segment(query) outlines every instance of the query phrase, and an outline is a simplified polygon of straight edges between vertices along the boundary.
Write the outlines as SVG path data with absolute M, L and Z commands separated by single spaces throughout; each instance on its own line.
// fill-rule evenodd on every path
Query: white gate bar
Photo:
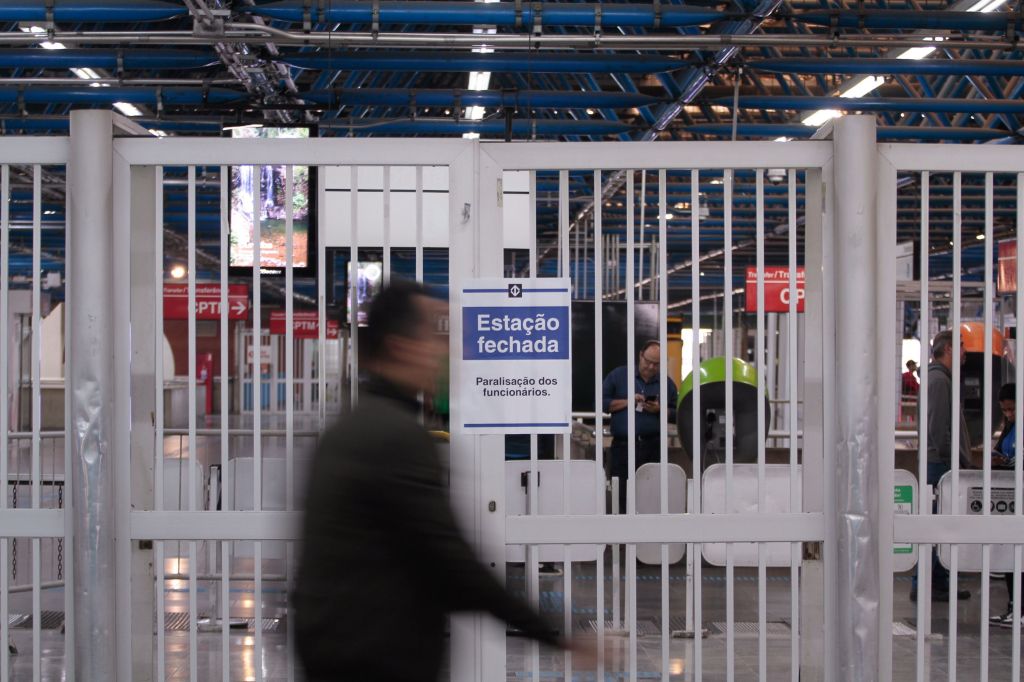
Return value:
M 758 497 L 757 508 L 759 515 L 765 508 L 766 446 L 765 437 L 767 417 L 763 398 L 766 390 L 767 365 L 765 342 L 764 238 L 765 226 L 764 199 L 764 176 L 763 169 L 755 169 L 756 203 L 756 291 L 757 303 L 756 326 L 756 357 L 758 374 L 757 415 L 758 422 L 757 485 Z M 758 543 L 758 660 L 759 680 L 763 682 L 767 679 L 766 594 L 766 560 L 764 543 Z
M 317 241 L 317 300 L 318 322 L 317 369 L 318 392 L 317 401 L 318 426 L 321 431 L 326 428 L 326 361 L 327 355 L 326 332 L 327 323 L 326 310 L 326 253 L 325 238 L 321 237 Z M 318 206 L 326 206 L 326 170 L 317 174 Z M 317 211 L 318 234 L 326 236 L 326 211 Z M 343 346 L 345 342 L 339 327 L 338 344 Z M 390 251 L 386 250 L 385 255 L 390 259 Z M 386 276 L 390 276 L 390 270 L 386 269 Z
M 594 229 L 594 355 L 595 359 L 594 378 L 595 422 L 595 490 L 601 515 L 606 514 L 606 477 L 604 471 L 603 381 L 603 334 L 604 268 L 606 256 L 603 248 L 603 202 L 595 200 L 593 209 Z M 604 551 L 596 563 L 596 606 L 598 662 L 596 676 L 599 681 L 604 679 L 605 636 L 604 579 Z M 593 189 L 595 197 L 600 197 L 602 189 L 602 172 L 596 169 L 593 173 Z M 536 173 L 531 170 L 531 191 L 535 184 Z M 534 203 L 531 199 L 531 216 L 535 216 Z M 535 236 L 535 226 L 530 233 Z M 612 559 L 617 562 L 617 554 Z
M 691 176 L 691 330 L 692 377 L 691 390 L 693 394 L 692 407 L 692 432 L 691 455 L 693 487 L 694 515 L 701 521 L 701 492 L 702 460 L 700 443 L 701 431 L 698 425 L 702 423 L 700 407 L 700 331 L 701 327 L 700 308 L 700 285 L 699 281 L 700 261 L 699 245 L 700 215 L 699 170 L 692 169 Z M 696 682 L 702 682 L 702 561 L 702 547 L 694 542 L 693 580 L 694 584 L 694 648 L 693 667 Z
M 418 283 L 423 283 L 424 277 L 423 226 L 424 228 L 423 203 L 423 165 L 418 165 L 415 170 L 415 201 L 416 223 L 415 266 L 415 278 Z M 353 212 L 353 220 L 355 220 L 355 215 Z
M 359 354 L 358 287 L 359 254 L 358 250 L 359 234 L 358 224 L 359 186 L 358 178 L 359 170 L 357 166 L 350 166 L 350 249 L 348 287 L 351 351 L 350 360 L 350 377 L 351 407 L 355 407 L 358 401 Z M 417 187 L 419 187 L 419 175 L 417 171 Z M 419 230 L 419 220 L 417 216 L 417 230 Z M 417 245 L 417 257 L 420 250 Z
M 253 512 L 262 511 L 262 379 L 261 344 L 262 340 L 261 319 L 261 268 L 262 264 L 261 245 L 262 230 L 260 209 L 261 205 L 259 176 L 261 166 L 254 166 L 253 199 L 253 312 L 253 362 L 252 366 L 253 386 Z M 262 640 L 263 633 L 262 622 L 262 544 L 258 539 L 254 544 L 254 613 L 255 619 L 254 660 L 260 663 L 256 665 L 256 682 L 262 682 L 262 659 L 263 655 Z M 353 183 L 353 204 L 355 204 L 356 187 Z
M 403 139 L 332 139 L 328 138 L 247 140 L 210 138 L 176 139 L 174 145 L 168 145 L 155 138 L 119 138 L 114 141 L 115 151 L 133 165 L 267 165 L 307 165 L 327 166 L 336 164 L 338 159 L 345 159 L 346 166 L 380 166 L 385 159 L 400 159 L 405 165 L 449 165 L 473 143 L 460 140 L 418 139 L 414 145 Z M 27 157 L 24 163 L 63 163 L 59 160 L 48 161 L 35 154 Z M 488 147 L 492 153 L 499 145 Z
M 930 248 L 929 244 L 930 216 L 930 174 L 926 171 L 920 175 L 921 194 L 920 209 L 920 291 L 919 334 L 921 353 L 919 360 L 923 367 L 918 394 L 919 445 L 918 452 L 919 514 L 925 514 L 924 505 L 931 506 L 931 501 L 923 493 L 927 488 L 928 478 L 927 473 L 928 431 L 926 427 L 928 410 L 928 378 L 931 355 L 929 347 L 929 278 Z M 932 545 L 921 544 L 918 553 L 918 587 L 916 653 L 916 682 L 925 682 L 930 668 L 930 653 L 926 645 L 926 638 L 931 629 L 931 571 Z
M 536 202 L 536 172 L 530 172 L 529 177 L 528 252 L 527 277 L 538 277 L 536 259 L 537 247 Z M 537 434 L 530 434 L 530 469 L 527 484 L 527 491 L 530 515 L 538 515 L 538 439 Z M 529 604 L 539 612 L 539 580 L 538 547 L 530 544 L 527 548 L 527 589 Z M 530 668 L 534 679 L 539 679 L 540 672 L 539 643 L 535 640 L 531 640 Z
M 962 176 L 960 172 L 955 172 L 953 178 L 953 273 L 952 310 L 953 315 L 952 332 L 952 395 L 951 404 L 954 410 L 959 411 L 961 397 L 960 384 L 961 376 L 960 355 L 961 333 L 960 326 L 961 322 L 962 214 L 961 188 Z M 952 597 L 949 602 L 949 635 L 948 660 L 949 682 L 956 682 L 957 656 L 957 617 L 958 545 L 953 543 L 951 550 L 949 572 L 949 587 Z M 951 415 L 951 465 L 952 469 L 951 492 L 951 500 L 959 500 L 960 438 L 960 421 L 956 411 Z
M 983 418 L 983 516 L 988 517 L 990 513 L 991 493 L 991 460 L 992 448 L 991 435 L 993 378 L 992 374 L 993 328 L 993 288 L 992 284 L 993 264 L 993 216 L 994 212 L 993 173 L 985 173 L 984 218 L 985 222 L 983 247 L 985 251 L 984 264 L 984 360 L 982 390 Z M 982 546 L 980 665 L 980 682 L 988 682 L 989 662 L 989 630 L 991 545 Z M 1019 605 L 1014 605 L 1015 612 Z
M 727 169 L 724 173 L 723 201 L 724 215 L 724 285 L 723 308 L 725 372 L 725 459 L 726 471 L 724 508 L 727 513 L 732 513 L 734 452 L 733 421 L 733 360 L 732 305 L 733 301 L 732 236 L 733 169 Z M 734 545 L 728 544 L 726 548 L 726 682 L 733 682 L 735 678 L 735 650 L 734 627 L 735 618 L 734 565 Z
M 1024 536 L 1024 519 L 1018 519 L 1016 515 L 997 516 L 987 519 L 980 516 L 961 514 L 956 515 L 938 514 L 933 516 L 909 515 L 896 515 L 893 526 L 894 538 L 897 542 L 912 543 L 952 544 L 1019 544 L 1020 538 Z
M 0 516 L 0 538 L 63 537 L 65 528 L 64 519 L 64 509 L 43 509 L 27 509 L 9 510 Z
M 10 167 L 5 164 L 0 167 L 0 307 L 3 311 L 0 315 L 0 388 L 6 397 L 8 384 L 8 291 L 10 275 L 9 260 L 10 202 Z M 8 636 L 8 537 L 0 537 L 0 670 L 8 670 L 9 661 Z M 0 499 L 0 510 L 7 510 L 7 499 L 9 427 L 8 419 L 10 407 L 5 399 L 4 405 L 0 407 L 0 478 L 3 482 L 4 489 Z
M 659 389 L 659 419 L 660 499 L 660 514 L 668 514 L 668 410 L 675 410 L 675 405 L 669 405 L 668 399 L 667 310 L 669 294 L 667 276 L 658 276 L 659 325 L 658 338 L 660 351 L 659 357 L 661 377 Z M 661 588 L 662 682 L 669 682 L 670 627 L 669 572 L 669 549 L 667 544 L 661 544 Z M 658 247 L 652 255 L 651 268 L 655 268 L 654 256 L 658 259 L 657 272 L 664 273 L 667 269 L 667 171 L 663 168 L 658 170 L 659 197 L 658 202 Z M 595 203 L 595 211 L 601 202 Z
M 821 542 L 824 534 L 823 516 L 819 513 L 782 513 L 694 514 L 657 514 L 600 516 L 578 515 L 510 516 L 506 523 L 507 545 L 666 543 L 670 544 L 686 543 L 789 542 Z M 178 538 L 183 533 L 169 524 L 189 522 L 189 512 L 133 512 L 133 538 Z M 285 522 L 288 517 L 286 512 L 263 512 L 257 515 L 247 512 L 234 512 L 244 516 L 236 522 L 250 525 L 238 539 L 278 539 L 276 524 Z M 987 533 L 993 543 L 1015 543 L 1024 531 L 1024 523 L 1007 517 L 989 522 L 1004 521 L 1001 533 Z M 191 529 L 187 532 L 198 539 L 217 539 L 225 530 L 216 519 L 210 519 L 206 528 Z M 915 525 L 912 532 L 929 536 L 937 533 L 941 525 L 926 529 Z M 977 519 L 971 516 L 954 517 L 944 516 L 943 519 Z M 974 521 L 968 528 L 985 525 Z M 988 536 L 974 542 L 989 542 Z M 1016 539 L 1010 539 L 1013 532 L 1019 533 Z M 913 517 L 897 517 L 904 521 Z M 906 530 L 899 537 L 908 535 Z
M 257 541 L 283 541 L 292 540 L 296 537 L 301 516 L 301 512 L 259 511 L 226 511 L 217 514 L 183 511 L 131 511 L 131 537 L 136 540 Z M 0 536 L 18 534 L 5 532 L 6 528 L 22 529 L 22 536 L 32 529 L 23 522 L 19 523 L 0 522 Z M 44 519 L 52 510 L 41 510 L 37 513 Z M 59 518 L 61 514 L 53 514 L 53 518 Z M 59 529 L 54 535 L 60 535 Z
M 386 164 L 383 168 L 383 178 L 382 182 L 383 196 L 382 230 L 383 250 L 383 286 L 388 287 L 391 279 L 392 257 L 390 240 L 391 232 L 391 166 Z M 318 278 L 322 278 L 323 274 L 318 274 Z
M 797 346 L 799 342 L 797 327 L 797 216 L 796 171 L 792 168 L 788 172 L 788 212 L 789 302 L 787 350 L 788 354 L 787 368 L 789 375 L 787 382 L 788 397 L 790 476 L 790 511 L 797 510 L 798 467 L 798 385 Z M 792 543 L 791 548 L 790 575 L 791 623 L 791 682 L 799 682 L 799 567 L 801 548 L 800 543 Z
M 687 158 L 687 166 L 695 170 L 751 167 L 767 158 L 771 158 L 773 167 L 790 168 L 820 167 L 832 157 L 832 143 L 827 141 L 803 141 L 784 144 L 772 142 L 734 142 L 724 145 L 720 142 L 639 142 L 635 143 L 607 142 L 541 142 L 518 145 L 487 145 L 487 153 L 505 170 L 531 169 L 538 170 L 619 170 L 623 168 L 643 169 L 678 168 L 680 158 Z
M 228 276 L 229 249 L 228 245 L 229 223 L 229 206 L 230 166 L 220 166 L 220 336 L 219 341 L 221 380 L 220 385 L 220 489 L 221 511 L 231 509 L 231 493 L 233 484 L 228 473 L 230 441 L 229 430 L 229 383 L 228 328 L 229 324 L 228 289 L 229 285 Z M 230 599 L 230 543 L 224 541 L 221 545 L 221 583 L 220 590 L 221 622 L 221 672 L 222 682 L 230 682 L 230 648 L 229 625 Z M 240 374 L 237 381 L 243 381 Z
M 562 169 L 559 173 L 558 212 L 558 276 L 571 279 L 569 205 L 569 172 Z M 572 614 L 572 566 L 570 549 L 567 545 L 562 547 L 563 565 L 563 631 L 566 641 L 571 641 L 573 634 L 571 618 Z M 561 499 L 561 509 L 563 514 L 569 514 L 569 501 L 571 492 L 570 463 L 571 432 L 557 438 L 561 441 L 562 457 L 562 471 L 563 487 Z M 566 650 L 563 655 L 565 680 L 572 679 L 572 660 L 571 651 Z M 570 280 L 570 299 L 572 296 L 573 284 Z
M 196 433 L 196 257 L 196 166 L 189 166 L 187 170 L 187 228 L 188 350 L 188 374 L 187 381 L 188 403 L 188 507 L 190 511 L 197 511 L 196 486 L 196 469 L 198 465 Z M 189 554 L 188 566 L 189 650 L 189 667 L 190 681 L 195 682 L 198 678 L 198 651 L 196 561 L 198 556 L 196 543 L 192 541 L 188 544 Z M 183 461 L 179 451 L 179 464 Z
M 285 313 L 285 381 L 286 440 L 285 454 L 286 460 L 285 511 L 294 510 L 294 411 L 295 397 L 294 374 L 294 285 L 293 260 L 294 240 L 293 189 L 293 165 L 286 166 L 285 213 L 286 220 Z M 286 618 L 286 675 L 288 682 L 293 682 L 295 678 L 295 637 L 293 618 Z M 286 544 L 285 561 L 286 587 L 290 592 L 293 579 L 294 545 L 291 541 Z M 262 622 L 257 620 L 257 627 L 262 629 Z
M 878 152 L 887 159 L 899 170 L 978 173 L 985 172 L 1018 173 L 1024 170 L 1024 163 L 1018 151 L 1011 146 L 1001 146 L 981 145 L 960 150 L 955 154 L 951 154 L 945 145 L 929 144 L 887 143 L 878 145 Z
M 164 502 L 163 464 L 165 459 L 164 408 L 164 291 L 163 234 L 164 218 L 164 166 L 157 166 L 155 170 L 154 209 L 155 240 L 154 269 L 154 305 L 156 312 L 154 319 L 155 326 L 154 335 L 155 410 L 154 421 L 154 508 L 158 511 L 163 510 Z M 154 544 L 154 554 L 156 578 L 155 587 L 155 598 L 157 629 L 156 675 L 159 682 L 163 682 L 166 674 L 165 591 L 165 544 L 161 541 Z
M 1020 649 L 1021 621 L 1019 617 L 1021 601 L 1021 579 L 1022 547 L 1018 543 L 1014 548 L 1014 565 L 1012 595 L 1013 614 L 1011 680 L 1020 680 Z M 1015 514 L 1018 520 L 1022 518 L 1022 473 L 1022 459 L 1019 455 L 1022 450 L 1022 429 L 1024 429 L 1024 417 L 1018 409 L 1015 415 L 1015 464 L 1014 486 Z M 1024 365 L 1021 361 L 1024 356 L 1024 335 L 1018 332 L 1015 336 L 1015 380 L 1016 386 L 1015 405 L 1021 405 L 1024 398 Z M 1016 254 L 1024 253 L 1024 172 L 1016 175 L 1017 191 Z M 1024 316 L 1024 297 L 1019 283 L 1016 298 L 1016 324 L 1018 331 Z M 1024 259 L 1017 257 L 1015 261 L 1017 283 L 1024 282 Z
M 40 487 L 41 467 L 40 456 L 41 436 L 41 350 L 42 346 L 41 297 L 41 192 L 42 166 L 36 163 L 33 168 L 32 249 L 31 329 L 32 333 L 31 358 L 31 487 L 32 509 L 40 509 Z M 41 544 L 38 537 L 33 537 L 31 541 L 32 555 L 32 610 L 33 682 L 38 682 L 41 678 Z
M 645 239 L 646 199 L 646 186 L 647 172 L 641 169 L 640 176 L 640 200 L 639 223 L 639 251 L 638 270 L 636 278 L 639 282 L 644 282 L 644 267 L 645 247 L 646 243 Z M 637 288 L 639 300 L 643 300 L 644 291 L 642 286 Z
M 626 255 L 625 266 L 626 288 L 626 322 L 627 380 L 632 389 L 626 391 L 627 411 L 627 493 L 626 513 L 631 516 L 636 514 L 636 405 L 632 395 L 635 390 L 636 363 L 635 330 L 635 291 L 634 287 L 635 277 L 634 225 L 635 202 L 634 170 L 628 170 L 626 185 Z M 636 598 L 636 544 L 626 544 L 627 597 L 627 627 L 629 634 L 628 665 L 630 682 L 635 682 L 637 677 Z

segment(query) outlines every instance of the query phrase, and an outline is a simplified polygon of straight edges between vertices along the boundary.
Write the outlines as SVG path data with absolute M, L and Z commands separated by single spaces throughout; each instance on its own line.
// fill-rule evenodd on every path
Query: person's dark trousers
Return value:
M 940 563 L 938 555 L 938 547 L 934 545 L 932 553 L 932 593 L 949 592 L 949 571 Z M 927 462 L 927 483 L 932 486 L 933 490 L 937 489 L 938 483 L 942 476 L 950 470 L 949 464 L 937 462 Z M 916 594 L 918 585 L 918 573 L 916 569 L 912 581 L 912 593 Z M 938 512 L 936 499 L 933 503 L 933 515 Z
M 1013 573 L 1006 573 L 1004 576 L 1008 597 L 1007 612 L 1013 612 Z M 1017 612 L 1019 615 L 1024 616 L 1024 599 L 1022 599 L 1022 604 L 1018 607 Z M 1022 593 L 1024 593 L 1024 573 L 1021 577 L 1022 589 Z
M 627 480 L 629 476 L 628 463 L 628 442 L 626 438 L 614 437 L 612 443 L 609 471 L 611 477 L 619 477 L 619 513 L 626 513 L 627 487 Z M 636 469 L 647 463 L 660 462 L 659 440 L 657 436 L 638 436 L 636 440 L 635 457 L 635 465 Z

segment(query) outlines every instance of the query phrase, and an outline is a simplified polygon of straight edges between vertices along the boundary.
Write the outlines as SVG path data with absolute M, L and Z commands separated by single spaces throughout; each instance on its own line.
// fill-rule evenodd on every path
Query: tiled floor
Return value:
M 230 638 L 230 680 L 237 681 L 256 680 L 258 665 L 265 681 L 276 682 L 290 679 L 284 586 L 270 582 L 264 584 L 264 617 L 282 619 L 268 624 L 275 629 L 264 633 L 262 654 L 257 661 L 253 630 L 232 630 Z M 642 626 L 637 641 L 638 680 L 661 679 L 662 639 L 660 632 L 660 568 L 642 566 L 638 572 L 638 619 Z M 726 638 L 714 624 L 726 620 L 724 571 L 705 566 L 703 580 L 703 615 L 708 634 L 702 639 L 703 679 L 725 680 Z M 773 571 L 769 573 L 767 619 L 773 623 L 768 640 L 768 680 L 789 679 L 790 643 L 788 628 L 790 602 L 788 571 Z M 975 577 L 963 583 L 973 591 L 973 598 L 958 605 L 958 657 L 957 680 L 979 680 L 980 663 L 980 619 L 979 580 Z M 595 637 L 591 624 L 596 618 L 596 584 L 593 565 L 577 564 L 573 571 L 573 623 L 579 637 Z M 39 679 L 46 681 L 64 680 L 64 639 L 59 630 L 42 630 Z M 173 630 L 166 634 L 166 680 L 188 680 L 190 666 L 187 630 Z M 220 632 L 201 632 L 198 636 L 197 666 L 199 680 L 219 680 L 222 666 Z M 754 571 L 737 568 L 735 586 L 736 622 L 755 623 L 757 586 Z M 931 667 L 925 679 L 947 678 L 946 605 L 935 605 L 933 628 L 944 635 L 928 641 Z M 1010 679 L 1011 631 L 993 627 L 990 632 L 989 660 L 990 680 Z M 674 681 L 693 680 L 695 642 L 691 639 L 669 638 L 669 678 Z M 734 663 L 737 680 L 756 679 L 758 664 L 756 630 L 736 634 Z M 12 657 L 6 680 L 31 681 L 33 665 L 31 630 L 15 627 L 11 632 L 19 653 Z M 532 680 L 531 642 L 511 635 L 507 640 L 508 680 Z M 563 618 L 563 577 L 541 578 L 541 607 L 554 628 L 561 629 Z M 894 680 L 915 680 L 915 636 L 898 636 L 894 638 Z M 606 680 L 628 680 L 628 637 L 611 636 L 607 641 L 609 655 Z M 681 563 L 670 572 L 670 626 L 680 625 L 685 611 L 685 582 Z M 231 582 L 231 615 L 243 618 L 253 616 L 252 582 Z M 895 581 L 895 620 L 913 625 L 916 611 L 908 598 L 909 576 L 898 576 Z M 539 659 L 539 680 L 565 679 L 562 654 L 541 649 Z M 214 600 L 218 584 L 211 582 L 200 584 L 197 596 L 201 614 L 217 613 L 219 609 Z M 180 584 L 166 593 L 168 613 L 186 611 L 188 592 Z M 44 590 L 42 609 L 60 611 L 63 607 L 63 590 Z M 28 613 L 31 594 L 19 593 L 11 596 L 11 614 Z M 991 603 L 995 609 L 1005 605 L 1005 589 L 1001 580 L 992 580 Z M 526 589 L 521 568 L 509 567 L 509 588 L 517 593 Z M 606 619 L 610 619 L 611 579 L 605 579 Z M 594 671 L 576 671 L 573 679 L 594 680 Z M 291 679 L 302 679 L 297 671 Z

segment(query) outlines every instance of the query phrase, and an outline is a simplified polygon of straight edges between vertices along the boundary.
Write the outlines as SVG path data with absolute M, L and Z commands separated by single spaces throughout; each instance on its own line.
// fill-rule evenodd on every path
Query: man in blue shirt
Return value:
M 634 376 L 629 378 L 627 366 L 623 365 L 611 371 L 603 381 L 603 409 L 611 414 L 611 427 L 612 439 L 610 462 L 610 476 L 619 478 L 619 511 L 625 513 L 628 470 L 628 409 L 635 409 L 635 464 L 637 468 L 647 463 L 660 461 L 660 417 L 662 406 L 660 402 L 660 343 L 654 339 L 643 343 L 637 362 Z M 677 389 L 673 381 L 667 378 L 667 393 L 668 405 L 663 407 L 668 410 L 669 421 L 674 421 L 677 398 Z

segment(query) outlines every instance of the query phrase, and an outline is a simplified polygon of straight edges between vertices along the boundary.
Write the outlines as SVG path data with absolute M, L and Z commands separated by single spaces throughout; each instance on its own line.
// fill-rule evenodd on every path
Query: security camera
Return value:
M 774 185 L 779 185 L 785 180 L 785 169 L 773 168 L 767 170 L 767 180 Z

